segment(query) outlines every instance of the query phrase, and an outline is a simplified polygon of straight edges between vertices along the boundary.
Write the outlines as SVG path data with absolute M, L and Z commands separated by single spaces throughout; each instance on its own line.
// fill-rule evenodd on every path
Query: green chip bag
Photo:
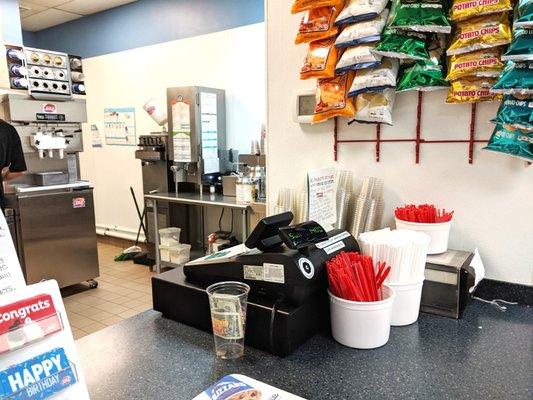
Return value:
M 399 29 L 409 31 L 440 33 L 451 33 L 451 27 L 443 11 L 442 5 L 438 4 L 420 3 L 403 3 L 399 0 L 394 0 L 389 19 L 388 27 L 391 29 Z
M 501 125 L 497 125 L 491 137 L 487 146 L 482 149 L 507 154 L 528 161 L 533 161 L 533 133 L 524 131 L 519 129 Z
M 533 0 L 520 0 L 515 10 L 514 28 L 533 28 Z
M 396 87 L 396 91 L 399 92 L 412 90 L 429 91 L 448 88 L 449 84 L 444 78 L 442 67 L 432 61 L 416 61 L 415 63 L 403 67 L 400 71 L 399 80 Z
M 518 28 L 514 30 L 513 35 L 513 39 L 511 43 L 507 52 L 502 56 L 502 60 L 524 61 L 529 60 L 533 60 L 533 27 L 531 28 Z
M 533 61 L 527 61 L 519 62 L 507 61 L 506 65 L 495 85 L 491 88 L 491 92 L 495 93 L 529 95 L 533 95 Z
M 491 122 L 498 124 L 507 125 L 511 127 L 533 132 L 533 97 L 517 97 L 510 95 L 506 95 L 503 100 L 498 110 L 497 115 Z
M 386 29 L 383 34 L 383 39 L 372 52 L 379 55 L 392 58 L 416 60 L 429 60 L 428 45 L 429 39 L 427 34 L 416 32 L 397 32 Z

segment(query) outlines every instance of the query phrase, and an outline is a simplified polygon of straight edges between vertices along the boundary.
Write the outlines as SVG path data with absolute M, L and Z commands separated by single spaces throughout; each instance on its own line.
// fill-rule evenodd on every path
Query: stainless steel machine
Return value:
M 220 193 L 222 189 L 221 176 L 231 169 L 232 165 L 226 146 L 226 115 L 224 90 L 196 86 L 167 88 L 168 133 L 154 133 L 140 136 L 138 148 L 134 156 L 141 161 L 144 194 L 187 192 L 200 192 L 214 185 Z M 193 250 L 204 252 L 203 214 L 200 208 L 192 205 L 158 202 L 158 227 L 180 226 L 182 242 L 191 244 Z M 148 234 L 148 259 L 155 260 L 153 203 L 148 199 L 145 203 L 146 211 L 146 223 Z
M 141 167 L 143 183 L 143 194 L 168 192 L 172 185 L 172 175 L 170 171 L 172 164 L 169 160 L 168 151 L 169 135 L 166 133 L 153 133 L 148 135 L 140 135 L 139 140 L 138 148 L 135 152 L 135 158 L 141 160 Z M 152 201 L 145 201 L 145 225 L 147 229 L 148 236 L 147 240 L 148 260 L 155 260 L 155 255 L 154 238 L 155 230 L 153 225 L 154 211 Z M 162 204 L 158 206 L 158 212 L 159 226 L 164 227 L 169 226 L 169 222 L 170 216 L 168 204 Z
M 169 149 L 169 158 L 174 164 L 174 179 L 178 184 L 179 190 L 190 191 L 202 190 L 202 185 L 221 185 L 220 176 L 230 169 L 226 146 L 226 119 L 225 90 L 193 86 L 189 87 L 167 88 L 168 123 L 171 145 Z
M 93 190 L 88 182 L 80 180 L 78 153 L 83 151 L 81 123 L 86 121 L 86 109 L 85 100 L 51 101 L 36 100 L 28 95 L 16 94 L 7 94 L 0 97 L 0 117 L 15 126 L 20 137 L 28 170 L 24 176 L 9 183 L 6 188 L 7 212 L 23 271 L 28 284 L 35 283 L 43 279 L 57 279 L 60 288 L 88 280 L 92 287 L 97 287 L 97 282 L 93 279 L 99 275 L 93 196 Z

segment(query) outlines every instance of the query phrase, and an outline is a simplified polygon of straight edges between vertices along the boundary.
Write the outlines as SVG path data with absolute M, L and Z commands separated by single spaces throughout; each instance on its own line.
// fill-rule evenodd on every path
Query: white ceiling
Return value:
M 20 0 L 19 2 L 22 26 L 23 29 L 34 32 L 80 18 L 84 16 L 136 1 L 137 0 L 27 0 Z

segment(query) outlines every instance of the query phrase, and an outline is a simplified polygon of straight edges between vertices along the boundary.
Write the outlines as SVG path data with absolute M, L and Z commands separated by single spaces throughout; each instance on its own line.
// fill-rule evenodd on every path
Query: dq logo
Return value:
M 73 198 L 72 201 L 73 208 L 84 208 L 86 205 L 85 198 L 81 197 L 77 198 Z
M 43 112 L 46 113 L 55 113 L 56 111 L 56 105 L 51 103 L 47 103 L 43 105 Z

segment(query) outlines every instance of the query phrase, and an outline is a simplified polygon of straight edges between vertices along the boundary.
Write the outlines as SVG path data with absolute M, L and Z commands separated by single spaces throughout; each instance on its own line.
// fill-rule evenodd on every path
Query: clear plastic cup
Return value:
M 241 357 L 244 351 L 245 323 L 246 319 L 247 299 L 250 288 L 247 284 L 234 281 L 226 281 L 217 283 L 209 286 L 206 290 L 209 298 L 216 356 L 225 359 L 233 359 Z

